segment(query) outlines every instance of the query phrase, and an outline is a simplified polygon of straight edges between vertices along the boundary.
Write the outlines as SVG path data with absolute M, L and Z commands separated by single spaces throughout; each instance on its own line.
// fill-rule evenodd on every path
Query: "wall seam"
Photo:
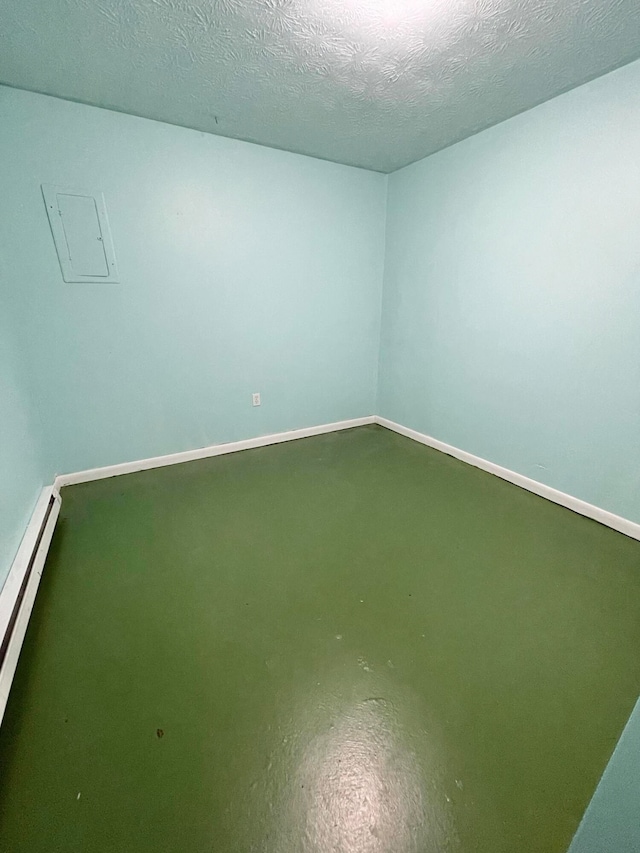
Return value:
M 389 208 L 389 180 L 390 176 L 388 173 L 385 177 L 384 224 L 383 252 L 382 263 L 382 278 L 380 292 L 380 301 L 378 331 L 377 352 L 374 380 L 374 411 L 379 415 L 380 405 L 380 370 L 382 351 L 382 336 L 384 316 L 384 300 L 387 276 L 387 250 L 388 228 L 389 220 L 388 216 Z

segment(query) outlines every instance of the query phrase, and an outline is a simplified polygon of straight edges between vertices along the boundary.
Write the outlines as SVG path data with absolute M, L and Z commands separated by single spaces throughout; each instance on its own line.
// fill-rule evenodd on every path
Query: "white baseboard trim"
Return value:
M 418 442 L 501 478 L 528 491 L 640 541 L 640 524 L 631 521 L 520 474 L 434 438 L 380 416 L 367 416 L 191 450 L 57 476 L 53 485 L 43 489 L 6 580 L 0 592 L 0 710 L 1 725 L 9 693 L 61 504 L 59 489 L 64 486 L 251 449 L 375 423 Z
M 0 720 L 1 724 L 26 631 L 61 505 L 61 499 L 55 487 L 46 487 L 42 491 L 0 594 Z
M 53 487 L 59 489 L 65 486 L 147 470 L 241 451 L 356 427 L 377 422 L 374 415 L 277 433 L 244 440 L 208 446 L 202 448 L 97 468 L 56 476 Z
M 272 434 L 239 441 L 219 444 L 196 449 L 71 473 L 58 475 L 54 482 L 54 488 L 57 492 L 62 487 L 151 469 L 270 445 L 375 423 L 432 448 L 445 453 L 503 479 L 555 503 L 612 528 L 630 537 L 640 541 L 640 524 L 636 523 L 511 470 L 383 417 L 374 415 Z
M 501 478 L 535 494 L 618 531 L 636 540 L 640 540 L 640 524 L 631 521 L 520 474 L 431 437 L 377 415 L 375 422 L 382 426 L 425 445 L 445 453 L 471 465 Z

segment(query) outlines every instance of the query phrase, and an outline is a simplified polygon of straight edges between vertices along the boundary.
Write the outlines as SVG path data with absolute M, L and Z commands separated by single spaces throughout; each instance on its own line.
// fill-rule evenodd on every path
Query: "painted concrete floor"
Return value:
M 490 476 L 378 427 L 374 426 L 68 488 L 0 737 L 0 850 L 16 853 L 98 853 L 131 851 L 171 853 L 564 853 L 640 690 L 640 544 Z

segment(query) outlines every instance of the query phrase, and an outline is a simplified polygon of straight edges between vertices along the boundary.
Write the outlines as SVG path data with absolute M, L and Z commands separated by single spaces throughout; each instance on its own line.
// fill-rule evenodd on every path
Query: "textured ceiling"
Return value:
M 0 0 L 0 81 L 15 86 L 385 172 L 391 171 L 640 56 L 640 0 Z

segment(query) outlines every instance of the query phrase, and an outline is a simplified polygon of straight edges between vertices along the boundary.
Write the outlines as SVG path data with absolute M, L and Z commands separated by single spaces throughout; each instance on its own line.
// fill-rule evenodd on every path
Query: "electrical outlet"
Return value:
M 261 398 L 260 393 L 253 393 L 252 396 L 252 403 L 253 407 L 256 407 L 261 405 Z

